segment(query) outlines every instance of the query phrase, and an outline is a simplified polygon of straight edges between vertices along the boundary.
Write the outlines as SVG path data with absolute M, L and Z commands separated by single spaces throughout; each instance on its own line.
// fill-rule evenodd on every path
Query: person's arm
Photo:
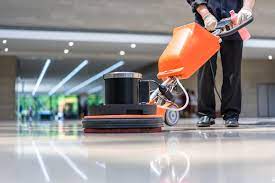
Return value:
M 192 11 L 195 12 L 196 12 L 196 9 L 201 5 L 207 5 L 207 1 L 205 0 L 187 0 L 187 1 L 190 5 L 192 7 Z
M 190 5 L 192 7 L 192 11 L 197 13 L 201 16 L 204 21 L 205 27 L 207 30 L 211 31 L 215 30 L 215 29 L 217 25 L 217 21 L 215 17 L 210 13 L 207 7 L 207 1 L 205 0 L 187 0 L 187 1 Z
M 251 17 L 253 13 L 253 9 L 255 5 L 255 1 L 257 0 L 243 0 L 243 7 L 238 14 L 238 17 L 237 24 L 240 24 L 245 21 Z
M 208 31 L 214 31 L 218 23 L 216 18 L 210 13 L 206 5 L 204 4 L 200 4 L 202 5 L 197 6 L 196 10 L 201 16 L 204 21 L 205 27 Z
M 256 0 L 244 0 L 243 7 L 244 8 L 246 8 L 252 11 L 255 5 Z
M 208 15 L 209 13 L 210 15 L 210 13 L 206 5 L 202 4 L 203 5 L 199 5 L 196 9 L 196 11 L 200 14 L 203 19 L 204 19 L 204 17 Z

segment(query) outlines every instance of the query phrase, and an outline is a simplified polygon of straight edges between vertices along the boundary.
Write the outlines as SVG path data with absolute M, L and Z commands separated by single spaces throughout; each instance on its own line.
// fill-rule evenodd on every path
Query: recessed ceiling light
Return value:
M 69 50 L 68 49 L 64 49 L 64 54 L 68 54 L 69 52 Z
M 120 55 L 123 56 L 125 55 L 125 51 L 121 50 L 123 51 L 120 51 Z
M 269 55 L 268 58 L 268 60 L 271 60 L 269 61 L 273 60 L 273 56 L 271 55 Z
M 5 47 L 4 52 L 8 52 L 9 50 L 10 49 L 6 48 Z
M 49 59 L 47 59 L 39 76 L 36 83 L 34 88 L 32 92 L 32 95 L 35 96 L 36 92 L 38 89 L 41 83 L 42 79 L 43 79 L 46 72 L 51 62 L 51 60 Z
M 135 45 L 134 43 L 129 46 L 132 48 L 136 48 L 136 43 Z
M 3 40 L 2 42 L 3 44 L 7 44 L 7 40 Z
M 74 46 L 74 42 L 70 41 L 72 42 L 70 42 L 67 44 L 71 47 Z
M 64 78 L 54 87 L 50 90 L 48 94 L 51 96 L 52 95 L 60 88 L 66 83 L 73 77 L 82 69 L 88 64 L 88 60 L 85 60 L 80 64 L 71 72 Z

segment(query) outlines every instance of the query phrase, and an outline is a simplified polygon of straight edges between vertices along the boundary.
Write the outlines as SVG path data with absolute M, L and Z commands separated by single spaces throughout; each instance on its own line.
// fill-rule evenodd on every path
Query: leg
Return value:
M 222 97 L 221 114 L 222 114 L 224 119 L 226 120 L 233 117 L 238 118 L 241 111 L 241 76 L 241 66 L 242 54 L 243 42 L 240 40 L 224 40 L 221 46 L 221 54 L 223 73 Z
M 216 74 L 216 70 L 217 66 L 216 62 L 217 58 L 217 54 L 216 54 L 199 70 L 198 75 L 198 116 L 202 116 L 206 115 L 212 118 L 215 118 L 215 103 L 214 84 L 214 79 L 212 75 L 212 72 L 210 63 L 211 61 L 214 77 Z

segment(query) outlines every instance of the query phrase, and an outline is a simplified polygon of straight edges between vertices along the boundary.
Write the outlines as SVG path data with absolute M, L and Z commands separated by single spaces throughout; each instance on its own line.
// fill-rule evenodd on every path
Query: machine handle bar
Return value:
M 251 16 L 248 20 L 239 25 L 234 27 L 228 31 L 222 32 L 217 34 L 216 36 L 218 36 L 222 38 L 225 37 L 230 36 L 234 34 L 251 23 L 254 21 L 254 17 Z

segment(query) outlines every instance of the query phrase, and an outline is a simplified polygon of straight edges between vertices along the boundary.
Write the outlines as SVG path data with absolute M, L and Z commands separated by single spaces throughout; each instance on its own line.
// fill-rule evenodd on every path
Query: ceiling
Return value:
M 99 1 L 91 0 L 8 0 L 0 2 L 0 30 L 11 29 L 15 30 L 60 31 L 65 33 L 72 32 L 95 32 L 122 33 L 126 35 L 130 33 L 140 35 L 157 35 L 166 37 L 170 37 L 173 28 L 193 21 L 193 17 L 189 5 L 183 0 L 101 0 Z M 127 40 L 123 42 L 116 42 L 112 40 L 105 42 L 78 40 L 73 37 L 75 43 L 73 47 L 68 47 L 69 40 L 52 40 L 26 39 L 22 38 L 11 38 L 6 45 L 0 44 L 0 55 L 16 55 L 20 63 L 20 70 L 19 75 L 25 82 L 25 92 L 31 92 L 42 69 L 46 59 L 51 58 L 53 60 L 38 90 L 39 93 L 46 93 L 60 81 L 80 63 L 85 59 L 89 60 L 89 64 L 63 87 L 57 92 L 63 92 L 85 80 L 120 60 L 125 60 L 125 65 L 118 70 L 134 71 L 149 64 L 155 63 L 162 52 L 165 48 L 166 44 L 159 44 L 137 43 L 137 47 L 133 49 L 130 46 L 131 40 Z M 255 12 L 256 21 L 248 27 L 254 38 L 258 38 L 271 39 L 275 38 L 275 26 L 274 22 L 275 16 L 275 0 L 265 0 L 263 1 L 257 1 Z M 268 55 L 275 54 L 275 48 L 244 48 L 244 58 L 247 60 L 253 60 L 266 59 Z M 99 83 L 95 83 L 79 91 L 81 92 Z M 70 53 L 65 55 L 63 51 L 66 48 L 70 49 Z M 122 50 L 126 51 L 126 55 L 122 56 L 118 53 Z M 3 49 L 9 47 L 9 52 L 5 53 Z M 0 40 L 6 38 L 0 34 Z
M 154 46 L 146 44 L 137 44 L 135 49 L 130 47 L 130 44 L 108 43 L 75 42 L 74 47 L 68 47 L 68 42 L 43 41 L 21 40 L 9 40 L 9 52 L 1 55 L 17 55 L 19 62 L 19 71 L 18 75 L 24 80 L 25 87 L 24 91 L 27 93 L 31 93 L 35 85 L 41 71 L 47 59 L 51 59 L 52 61 L 37 92 L 40 93 L 47 93 L 84 60 L 88 60 L 89 64 L 85 67 L 75 76 L 61 88 L 57 92 L 62 93 L 93 76 L 99 72 L 111 66 L 121 60 L 125 61 L 125 65 L 124 65 L 115 71 L 135 71 L 145 66 L 156 62 L 160 54 L 165 47 L 165 45 Z M 78 91 L 79 92 L 86 91 L 99 84 L 96 82 Z M 64 48 L 69 48 L 70 50 L 69 54 L 64 54 Z M 119 53 L 122 49 L 126 53 L 123 57 Z

